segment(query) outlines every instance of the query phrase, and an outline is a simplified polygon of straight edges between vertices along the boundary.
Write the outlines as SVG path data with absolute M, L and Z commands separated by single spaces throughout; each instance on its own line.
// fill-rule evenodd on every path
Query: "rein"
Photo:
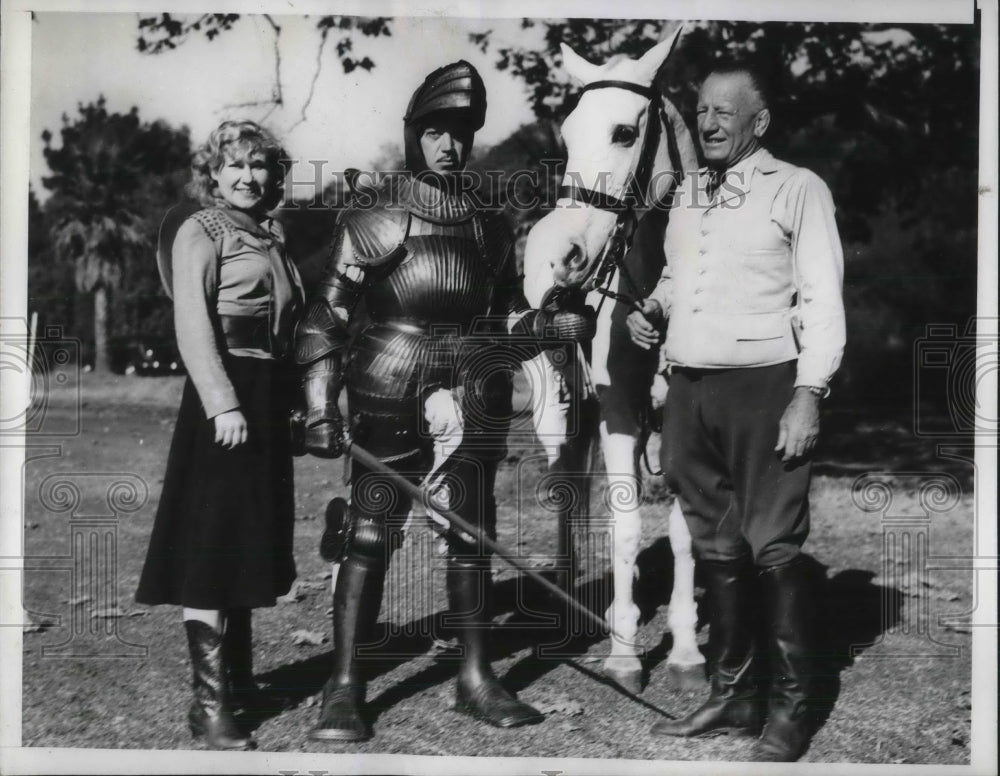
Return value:
M 558 196 L 616 214 L 616 224 L 591 275 L 581 286 L 584 292 L 595 291 L 602 296 L 599 308 L 610 298 L 641 312 L 643 295 L 623 260 L 632 242 L 637 222 L 634 202 L 580 186 L 562 185 Z M 646 130 L 638 161 L 630 183 L 638 188 L 640 197 L 644 198 L 650 185 L 654 157 L 660 141 L 662 100 L 661 95 L 654 88 L 617 80 L 600 80 L 586 85 L 582 91 L 610 88 L 625 89 L 648 99 Z M 629 293 L 621 293 L 610 290 L 616 269 L 620 273 Z M 657 476 L 663 472 L 654 472 L 644 444 L 643 459 L 649 474 Z M 651 422 L 645 414 L 642 425 L 647 430 Z
M 640 290 L 624 264 L 624 257 L 631 244 L 637 221 L 633 201 L 584 187 L 564 184 L 559 189 L 559 197 L 616 214 L 616 224 L 604 247 L 602 254 L 591 276 L 581 286 L 586 293 L 594 289 L 603 296 L 638 309 L 641 303 Z M 632 182 L 643 196 L 648 188 L 655 154 L 659 143 L 661 97 L 654 88 L 620 80 L 599 80 L 584 86 L 580 93 L 607 88 L 623 89 L 637 94 L 649 100 L 645 135 Z M 615 293 L 610 287 L 615 270 L 619 270 L 628 288 L 629 294 Z

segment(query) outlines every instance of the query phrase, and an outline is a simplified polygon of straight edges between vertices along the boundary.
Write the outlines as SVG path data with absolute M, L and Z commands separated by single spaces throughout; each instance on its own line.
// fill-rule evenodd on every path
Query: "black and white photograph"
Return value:
M 763 2 L 343 2 L 161 3 L 3 0 L 0 260 L 0 773 L 519 774 L 870 772 L 997 773 L 997 3 L 993 0 L 864 0 L 825 9 L 802 0 Z

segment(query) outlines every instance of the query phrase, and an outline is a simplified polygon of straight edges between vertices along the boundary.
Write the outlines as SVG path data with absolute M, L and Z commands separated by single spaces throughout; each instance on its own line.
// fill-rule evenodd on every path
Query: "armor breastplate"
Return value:
M 465 326 L 478 316 L 485 315 L 489 310 L 494 282 L 493 273 L 482 256 L 475 241 L 465 236 L 442 234 L 428 234 L 408 237 L 405 244 L 406 252 L 400 263 L 392 267 L 388 275 L 375 281 L 367 290 L 365 296 L 367 306 L 374 320 L 404 320 L 426 326 L 437 324 L 455 324 Z
M 397 258 L 382 265 L 370 268 L 365 293 L 366 306 L 375 321 L 401 320 L 427 327 L 439 324 L 465 326 L 490 312 L 497 277 L 509 257 L 511 245 L 495 228 L 500 221 L 479 215 L 468 196 L 451 195 L 419 179 L 405 178 L 390 193 L 394 200 L 388 207 L 402 209 L 406 214 L 402 243 Z
M 450 388 L 463 383 L 463 361 L 475 350 L 490 346 L 481 328 L 470 338 L 470 326 L 491 313 L 496 277 L 509 255 L 510 241 L 491 238 L 490 223 L 468 206 L 457 207 L 443 198 L 440 203 L 415 198 L 412 204 L 402 200 L 409 215 L 400 257 L 377 267 L 369 267 L 363 296 L 371 321 L 352 344 L 345 376 L 353 411 L 386 416 L 400 412 L 399 401 L 415 398 L 421 390 L 434 385 Z

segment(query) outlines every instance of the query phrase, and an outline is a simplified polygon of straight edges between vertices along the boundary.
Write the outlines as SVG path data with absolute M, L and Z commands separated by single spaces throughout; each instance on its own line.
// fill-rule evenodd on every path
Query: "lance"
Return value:
M 370 470 L 383 475 L 390 479 L 413 499 L 447 520 L 453 527 L 462 531 L 487 548 L 514 568 L 526 575 L 593 623 L 598 625 L 615 637 L 621 639 L 609 622 L 585 606 L 522 561 L 515 555 L 453 511 L 434 503 L 428 490 L 410 481 L 363 448 L 346 438 L 343 450 L 351 457 Z M 587 669 L 570 659 L 563 658 L 560 660 L 586 676 L 607 686 L 633 701 L 669 719 L 675 719 L 674 715 L 650 703 L 616 682 Z
M 497 542 L 489 537 L 455 512 L 435 503 L 426 489 L 408 480 L 365 449 L 349 440 L 345 440 L 345 452 L 365 467 L 389 478 L 412 498 L 447 520 L 455 528 L 469 535 L 475 541 L 480 543 L 510 565 L 530 578 L 588 620 L 616 636 L 615 630 L 605 619 L 582 604 L 552 582 L 543 576 Z

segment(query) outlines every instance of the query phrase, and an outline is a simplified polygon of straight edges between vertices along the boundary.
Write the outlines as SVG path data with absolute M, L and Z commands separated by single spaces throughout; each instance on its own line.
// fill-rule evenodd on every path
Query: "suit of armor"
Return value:
M 337 423 L 341 373 L 348 394 L 351 439 L 398 470 L 421 480 L 432 466 L 434 437 L 424 416 L 425 400 L 442 389 L 454 396 L 464 420 L 461 446 L 450 455 L 441 472 L 468 479 L 457 487 L 469 497 L 451 506 L 492 534 L 492 480 L 497 461 L 503 458 L 510 407 L 510 369 L 515 360 L 503 351 L 509 324 L 530 313 L 514 265 L 513 239 L 501 216 L 476 209 L 469 195 L 449 193 L 417 177 L 395 177 L 378 190 L 374 208 L 347 208 L 339 221 L 329 268 L 308 306 L 296 336 L 297 361 L 306 368 L 307 427 L 311 433 L 310 449 L 321 451 L 331 426 Z M 352 547 L 370 523 L 384 523 L 382 506 L 369 504 L 370 478 L 359 477 L 356 463 L 352 473 Z M 404 519 L 409 510 L 408 498 L 390 482 L 381 483 L 392 491 L 391 518 Z M 369 319 L 347 350 L 351 317 L 362 300 Z M 478 555 L 480 551 L 450 532 L 449 549 L 453 554 Z M 377 541 L 369 553 L 384 553 L 384 530 L 379 527 Z
M 337 403 L 342 382 L 347 389 L 351 439 L 413 482 L 421 482 L 431 470 L 450 508 L 491 538 L 495 533 L 496 506 L 493 492 L 497 464 L 504 456 L 511 406 L 511 375 L 519 360 L 504 348 L 512 336 L 592 332 L 592 321 L 568 313 L 529 310 L 515 269 L 512 234 L 500 215 L 480 210 L 462 189 L 461 169 L 474 131 L 483 125 L 486 92 L 474 67 L 461 61 L 432 73 L 413 96 L 404 122 L 408 176 L 394 176 L 378 189 L 362 191 L 339 219 L 328 271 L 309 302 L 296 336 L 296 358 L 302 370 L 306 405 L 306 449 L 314 454 L 333 458 L 341 453 L 343 425 Z M 354 462 L 351 472 L 351 500 L 334 599 L 334 671 L 325 688 L 319 724 L 309 734 L 317 740 L 362 740 L 372 735 L 364 716 L 365 679 L 354 653 L 372 630 L 380 608 L 393 531 L 403 528 L 412 503 L 393 480 Z M 504 689 L 491 671 L 488 652 L 490 554 L 469 537 L 449 529 L 447 580 L 450 607 L 464 653 L 457 681 L 457 709 L 498 727 L 511 727 L 540 721 L 542 715 Z M 456 174 L 442 174 L 423 157 L 422 132 L 439 137 L 451 130 L 462 153 Z M 361 301 L 369 319 L 352 341 L 350 333 Z

